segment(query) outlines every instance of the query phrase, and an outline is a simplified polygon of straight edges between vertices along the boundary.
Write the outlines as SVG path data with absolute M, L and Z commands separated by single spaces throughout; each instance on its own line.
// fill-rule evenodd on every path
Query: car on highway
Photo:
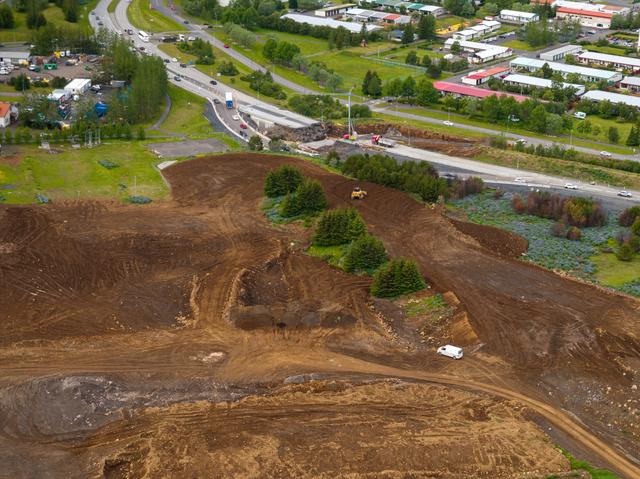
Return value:
M 445 120 L 443 123 L 445 125 L 450 127 L 455 125 L 454 124 L 454 123 L 448 120 Z
M 241 118 L 237 115 L 233 115 L 232 118 L 235 121 L 239 121 L 240 119 Z
M 172 57 L 171 61 L 175 63 L 179 62 L 177 61 L 179 60 L 175 57 Z
M 515 182 L 520 183 L 526 183 L 526 179 L 521 177 L 516 177 L 514 180 Z
M 518 138 L 516 141 L 517 144 L 523 145 L 527 143 L 527 140 L 523 138 Z
M 170 63 L 170 61 L 171 60 L 167 59 L 162 60 L 165 62 L 163 63 Z
M 565 189 L 578 190 L 577 185 L 576 185 L 572 183 L 565 183 L 564 187 Z
M 95 11 L 91 11 L 91 15 L 95 15 L 94 16 L 96 15 Z
M 187 37 L 187 41 L 190 42 L 191 42 L 195 41 L 196 37 L 192 36 L 188 36 L 190 37 Z
M 97 22 L 98 26 L 102 26 L 105 24 L 101 21 L 99 21 Z
M 180 66 L 181 68 L 185 68 L 188 66 L 184 63 L 180 63 L 179 67 Z
M 212 85 L 217 85 L 217 81 L 215 80 L 210 80 L 209 84 L 210 83 Z
M 600 151 L 600 156 L 606 157 L 610 157 L 613 155 L 610 152 L 606 151 Z
M 239 125 L 241 129 L 247 129 L 247 125 L 244 123 L 242 123 Z
M 189 24 L 189 21 L 188 20 L 184 20 L 183 23 L 185 24 Z
M 215 103 L 216 105 L 221 103 L 219 99 L 215 98 L 213 100 L 214 105 Z
M 228 49 L 229 47 L 229 45 L 228 44 L 224 44 L 224 48 Z
M 181 81 L 181 77 L 177 75 L 176 75 L 173 77 L 175 81 Z
M 629 192 L 625 190 L 623 190 L 617 193 L 617 195 L 621 197 L 630 198 L 632 197 L 632 194 Z
M 141 51 L 145 51 L 145 47 L 144 46 L 140 46 L 139 49 Z

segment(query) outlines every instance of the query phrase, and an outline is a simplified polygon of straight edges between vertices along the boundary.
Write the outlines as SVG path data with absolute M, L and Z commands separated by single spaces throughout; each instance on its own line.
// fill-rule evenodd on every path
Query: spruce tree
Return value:
M 626 145 L 631 147 L 634 146 L 638 146 L 638 131 L 635 125 L 632 125 L 628 137 L 626 141 Z
M 369 87 L 372 76 L 372 74 L 371 70 L 368 70 L 365 75 L 362 85 L 362 93 L 365 95 L 369 95 Z
M 373 271 L 381 265 L 387 260 L 387 254 L 383 243 L 378 239 L 370 235 L 363 235 L 352 243 L 345 257 L 344 264 L 345 270 L 349 272 L 360 271 Z

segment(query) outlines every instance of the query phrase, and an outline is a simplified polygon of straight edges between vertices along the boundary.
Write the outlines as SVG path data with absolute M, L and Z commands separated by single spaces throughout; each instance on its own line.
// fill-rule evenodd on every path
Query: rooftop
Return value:
M 488 77 L 493 76 L 510 70 L 505 67 L 495 67 L 485 70 L 480 70 L 467 75 L 467 78 L 475 79 L 479 79 Z
M 512 10 L 505 9 L 500 11 L 500 15 L 517 16 L 527 18 L 533 18 L 538 16 L 538 14 L 537 13 Z
M 509 96 L 514 98 L 519 102 L 525 101 L 527 97 L 504 92 L 498 92 L 480 88 L 441 81 L 437 81 L 432 84 L 438 90 L 447 93 L 452 93 L 481 98 L 492 96 Z
M 621 83 L 630 85 L 639 86 L 640 86 L 640 77 L 636 77 L 626 76 L 621 82 Z
M 593 90 L 586 92 L 583 96 L 583 98 L 588 99 L 595 101 L 609 101 L 612 103 L 619 103 L 640 108 L 640 97 L 620 94 L 607 92 L 599 90 Z
M 607 54 L 596 52 L 585 51 L 578 56 L 578 58 L 587 60 L 591 60 L 610 63 L 614 63 L 633 66 L 640 69 L 640 58 Z
M 335 5 L 318 9 L 315 11 L 332 11 L 334 10 L 347 8 L 356 6 L 356 4 L 349 3 L 347 4 L 343 4 Z
M 533 86 L 541 88 L 552 88 L 554 82 L 552 80 L 524 75 L 518 74 L 513 74 L 505 77 L 502 81 L 507 82 L 518 83 L 520 84 Z M 579 92 L 583 92 L 585 89 L 584 85 L 567 83 L 562 82 L 562 88 L 573 88 Z
M 577 9 L 562 7 L 556 9 L 556 13 L 564 13 L 574 15 L 581 15 L 602 18 L 607 18 L 611 19 L 614 14 L 605 12 L 598 11 Z
M 326 26 L 333 28 L 343 27 L 353 33 L 359 33 L 363 26 L 359 23 L 339 21 L 329 18 L 287 13 L 281 17 L 290 19 L 298 23 L 306 23 L 310 25 L 321 26 Z M 381 27 L 373 25 L 366 25 L 366 31 L 379 30 Z
M 11 108 L 11 104 L 7 102 L 0 102 L 0 117 L 6 117 L 10 112 Z
M 563 73 L 577 73 L 578 75 L 607 80 L 610 80 L 620 74 L 618 72 L 566 64 L 541 60 L 523 57 L 518 57 L 510 62 L 511 67 L 523 67 L 539 69 L 542 68 L 545 63 L 548 64 L 551 69 Z

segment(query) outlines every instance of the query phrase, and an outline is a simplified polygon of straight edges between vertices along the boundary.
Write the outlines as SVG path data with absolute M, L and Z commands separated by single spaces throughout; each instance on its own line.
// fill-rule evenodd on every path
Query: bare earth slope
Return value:
M 505 236 L 458 225 L 397 191 L 367 184 L 368 200 L 356 203 L 373 233 L 382 238 L 392 255 L 416 258 L 429 282 L 439 291 L 451 291 L 460 302 L 475 340 L 463 362 L 446 361 L 413 336 L 401 318 L 384 312 L 368 296 L 369 279 L 343 273 L 303 253 L 309 232 L 300 226 L 271 226 L 260 211 L 263 179 L 271 167 L 290 162 L 322 182 L 332 207 L 347 204 L 354 182 L 297 159 L 239 153 L 189 161 L 164 170 L 173 192 L 173 201 L 144 207 L 90 203 L 0 208 L 0 315 L 5 322 L 0 344 L 0 477 L 202 477 L 214 469 L 223 477 L 532 477 L 564 471 L 569 465 L 532 421 L 536 417 L 549 427 L 554 439 L 627 477 L 640 477 L 634 457 L 640 457 L 635 382 L 640 356 L 640 303 L 570 280 L 511 258 L 522 244 L 494 251 Z

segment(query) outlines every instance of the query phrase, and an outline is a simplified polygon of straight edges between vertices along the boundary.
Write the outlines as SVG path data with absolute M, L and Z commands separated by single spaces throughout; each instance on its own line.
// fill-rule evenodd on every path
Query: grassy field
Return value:
M 624 145 L 631 129 L 632 123 L 621 123 L 612 119 L 604 119 L 594 115 L 587 116 L 587 118 L 593 127 L 598 126 L 601 130 L 598 136 L 591 133 L 587 134 L 578 132 L 576 128 L 581 120 L 577 120 L 574 124 L 574 137 L 579 137 L 608 143 L 608 129 L 613 126 L 617 128 L 620 136 L 619 145 Z
M 107 10 L 110 13 L 114 13 L 118 4 L 120 0 L 112 0 L 109 4 Z
M 80 5 L 77 23 L 71 23 L 64 20 L 64 14 L 61 8 L 53 5 L 43 10 L 43 14 L 47 20 L 47 22 L 63 28 L 82 28 L 89 29 L 89 13 L 95 6 L 98 0 L 92 0 L 84 5 Z M 16 42 L 29 41 L 32 36 L 32 31 L 26 27 L 26 14 L 14 11 L 15 28 L 11 29 L 0 29 L 0 42 Z
M 131 23 L 137 28 L 149 32 L 182 31 L 186 30 L 184 26 L 167 17 L 160 12 L 150 8 L 150 2 L 147 0 L 132 0 L 128 9 L 128 16 Z
M 579 146 L 599 150 L 606 150 L 613 153 L 626 154 L 633 154 L 633 149 L 621 145 L 603 144 L 585 140 L 577 139 L 578 134 L 574 129 L 574 138 L 553 136 L 540 134 L 527 130 L 516 128 L 511 126 L 508 131 L 515 134 L 543 139 L 567 145 L 571 143 L 575 146 Z M 497 131 L 506 131 L 507 129 L 502 125 L 493 124 L 480 120 L 470 119 L 463 115 L 451 114 L 450 119 L 455 123 L 493 129 Z M 398 111 L 434 118 L 445 120 L 449 117 L 446 112 L 435 111 L 417 107 L 401 107 Z M 619 127 L 622 144 L 625 140 L 631 125 L 612 123 Z M 597 138 L 603 141 L 606 139 L 602 136 Z M 625 125 L 627 129 L 623 130 Z
M 519 40 L 511 40 L 503 43 L 502 46 L 506 46 L 516 50 L 537 51 L 538 47 L 532 47 L 527 43 L 523 41 Z
M 548 158 L 505 150 L 491 149 L 472 159 L 487 163 L 551 175 L 559 177 L 571 178 L 586 182 L 594 181 L 599 184 L 605 184 L 636 189 L 640 188 L 640 174 L 630 173 L 598 166 L 585 164 L 558 159 Z
M 627 56 L 626 52 L 624 48 L 619 48 L 611 46 L 584 45 L 584 48 L 588 51 L 598 52 L 602 53 L 623 56 Z
M 85 198 L 114 198 L 123 199 L 132 194 L 149 196 L 155 200 L 167 196 L 168 189 L 155 165 L 160 162 L 146 147 L 143 142 L 113 142 L 92 148 L 73 149 L 69 147 L 55 147 L 62 152 L 50 155 L 34 146 L 18 146 L 20 163 L 0 163 L 0 184 L 11 184 L 11 189 L 0 190 L 8 203 L 32 203 L 36 201 L 35 194 L 42 194 L 54 200 Z M 119 167 L 112 169 L 106 169 L 97 162 L 103 159 L 117 163 Z
M 167 117 L 160 127 L 163 130 L 169 131 L 173 133 L 182 134 L 192 137 L 206 137 L 211 136 L 214 131 L 208 120 L 204 117 L 205 105 L 206 100 L 196 95 L 174 85 L 169 85 L 169 93 L 171 100 L 171 108 Z
M 614 253 L 601 253 L 590 258 L 597 268 L 595 276 L 600 283 L 607 286 L 618 287 L 624 284 L 640 278 L 640 256 L 636 255 L 633 260 L 627 262 L 618 260 Z

